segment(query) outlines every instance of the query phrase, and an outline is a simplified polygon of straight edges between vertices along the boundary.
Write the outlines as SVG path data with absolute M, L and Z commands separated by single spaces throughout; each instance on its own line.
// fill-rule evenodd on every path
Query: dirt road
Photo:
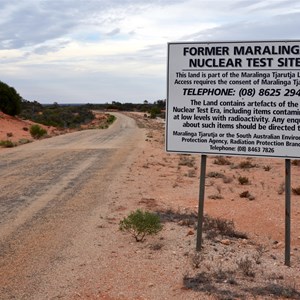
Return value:
M 129 167 L 138 147 L 142 147 L 144 140 L 144 131 L 138 128 L 133 120 L 121 114 L 116 114 L 117 120 L 108 130 L 94 130 L 82 131 L 36 142 L 12 149 L 3 149 L 0 153 L 0 216 L 0 299 L 42 299 L 61 298 L 68 289 L 66 282 L 71 286 L 71 279 L 65 274 L 50 279 L 49 274 L 66 258 L 64 253 L 77 237 L 76 247 L 79 252 L 73 255 L 83 256 L 85 245 L 84 239 L 79 238 L 83 230 L 88 230 L 88 225 L 84 226 L 94 217 L 96 212 L 104 215 L 112 204 L 111 192 L 111 184 L 116 185 L 119 177 L 125 167 Z

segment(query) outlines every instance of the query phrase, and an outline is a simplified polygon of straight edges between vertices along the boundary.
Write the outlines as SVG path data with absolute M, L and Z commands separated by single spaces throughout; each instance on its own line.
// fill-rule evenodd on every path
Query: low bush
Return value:
M 42 137 L 47 134 L 47 131 L 38 125 L 36 124 L 30 127 L 30 133 L 33 138 L 38 139 Z
M 207 177 L 214 178 L 224 178 L 225 175 L 221 173 L 213 171 L 208 173 L 207 172 Z
M 249 177 L 240 176 L 238 179 L 238 180 L 241 185 L 246 185 L 250 184 L 250 182 L 248 178 Z
M 253 195 L 252 198 L 250 193 L 247 189 L 246 191 L 243 191 L 243 192 L 239 194 L 240 198 L 246 198 L 250 199 L 251 197 L 252 200 Z
M 292 160 L 291 164 L 295 166 L 300 166 L 300 160 Z
M 179 162 L 179 166 L 181 166 L 194 167 L 195 165 L 195 158 L 189 155 L 183 154 L 181 156 L 180 154 Z
M 35 101 L 36 102 L 22 101 L 22 112 L 19 116 L 24 119 L 28 119 L 40 124 L 62 128 L 79 128 L 83 124 L 87 124 L 94 119 L 94 115 L 88 106 L 89 105 L 58 105 L 56 102 L 52 105 L 42 105 Z
M 300 195 L 300 185 L 299 187 L 293 188 L 292 189 L 293 194 L 296 195 Z
M 1 140 L 0 142 L 0 146 L 6 148 L 11 148 L 15 146 L 15 145 L 12 141 L 8 140 Z
M 254 164 L 252 164 L 252 162 L 248 160 L 247 160 L 240 162 L 238 166 L 239 168 L 243 169 L 247 169 L 256 167 L 256 165 Z
M 209 195 L 208 197 L 209 199 L 218 200 L 223 199 L 223 196 L 219 194 L 212 194 L 214 195 Z
M 124 231 L 131 233 L 134 238 L 135 238 L 137 242 L 143 241 L 146 235 L 153 235 L 158 233 L 162 228 L 160 217 L 155 213 L 140 211 L 142 210 L 138 209 L 131 213 L 119 223 L 119 230 Z
M 235 230 L 235 226 L 233 221 L 230 221 L 225 219 L 219 218 L 215 218 L 207 215 L 204 217 L 203 228 L 204 232 L 206 232 L 206 236 L 208 239 L 212 239 L 212 240 L 219 235 L 223 237 L 225 236 L 233 238 L 237 238 L 246 239 L 248 238 L 247 234 Z
M 255 277 L 255 274 L 253 265 L 253 261 L 246 256 L 246 257 L 240 259 L 237 263 L 238 269 L 242 271 L 243 275 L 250 277 Z
M 113 115 L 109 115 L 107 119 L 107 123 L 110 124 L 112 124 L 116 119 L 117 118 Z
M 32 142 L 28 139 L 25 139 L 23 138 L 19 140 L 18 143 L 20 145 L 26 144 Z
M 221 156 L 217 156 L 215 160 L 214 159 L 214 164 L 221 165 L 231 165 L 231 164 L 230 160 L 225 157 Z

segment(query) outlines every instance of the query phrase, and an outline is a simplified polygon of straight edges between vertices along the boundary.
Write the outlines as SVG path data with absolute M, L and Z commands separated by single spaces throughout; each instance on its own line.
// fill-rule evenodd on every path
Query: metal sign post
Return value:
M 201 155 L 201 164 L 200 183 L 199 197 L 198 212 L 198 217 L 197 232 L 196 251 L 201 251 L 202 239 L 203 223 L 204 215 L 204 204 L 205 184 L 206 164 L 207 156 L 205 155 Z
M 286 159 L 285 162 L 285 214 L 285 264 L 286 266 L 290 266 L 290 238 L 291 218 L 291 163 L 290 159 Z

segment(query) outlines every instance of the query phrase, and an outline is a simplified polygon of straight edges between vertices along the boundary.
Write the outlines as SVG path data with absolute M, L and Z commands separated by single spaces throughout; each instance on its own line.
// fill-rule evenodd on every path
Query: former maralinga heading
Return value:
M 292 55 L 290 54 L 296 55 L 300 54 L 300 45 L 279 45 L 271 45 L 273 46 L 265 45 L 259 45 L 235 46 L 231 48 L 227 46 L 216 46 L 184 47 L 183 52 L 184 56 L 188 55 L 195 56 L 219 56 L 234 55 L 238 56 L 245 55 Z
M 238 68 L 261 67 L 300 67 L 300 57 L 277 57 L 280 56 L 300 55 L 300 49 L 299 45 L 290 45 L 280 44 L 278 45 L 259 45 L 235 46 L 231 47 L 227 46 L 219 46 L 183 47 L 183 56 L 192 56 L 193 58 L 189 59 L 189 68 Z M 261 57 L 269 55 L 275 57 Z M 200 58 L 194 58 L 198 56 Z M 244 57 L 246 58 L 241 58 L 240 56 Z M 255 56 L 257 57 L 250 57 Z

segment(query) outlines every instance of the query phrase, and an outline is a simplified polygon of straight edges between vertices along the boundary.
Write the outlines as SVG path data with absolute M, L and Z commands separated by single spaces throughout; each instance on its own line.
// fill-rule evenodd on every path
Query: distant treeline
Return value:
M 31 120 L 35 122 L 49 126 L 52 126 L 64 128 L 74 128 L 84 124 L 86 124 L 93 120 L 94 116 L 91 110 L 116 111 L 137 111 L 147 113 L 149 114 L 151 118 L 156 118 L 157 116 L 164 117 L 165 104 L 165 100 L 159 100 L 151 104 L 146 101 L 142 104 L 126 103 L 115 102 L 102 104 L 82 104 L 80 105 L 76 104 L 60 105 L 56 103 L 49 105 L 43 105 L 36 101 L 31 102 L 26 100 L 21 100 L 21 113 L 18 115 L 22 118 Z
M 94 119 L 94 116 L 91 110 L 102 110 L 137 111 L 149 113 L 151 118 L 156 118 L 158 115 L 164 118 L 164 113 L 166 101 L 164 100 L 159 100 L 150 105 L 146 99 L 142 104 L 126 103 L 115 102 L 102 104 L 89 104 L 79 105 L 75 104 L 67 105 L 60 105 L 55 102 L 50 105 L 43 105 L 35 101 L 27 101 L 20 96 L 14 88 L 1 81 L 0 82 L 0 111 L 13 116 L 18 115 L 22 118 L 31 120 L 45 125 L 66 128 L 73 128 L 88 123 Z
M 143 103 L 122 103 L 113 101 L 112 103 L 98 104 L 87 104 L 87 106 L 94 110 L 109 110 L 130 111 L 134 111 L 143 112 L 151 114 L 156 115 L 163 113 L 166 107 L 166 101 L 164 100 L 158 100 L 153 103 L 148 103 L 148 101 L 144 101 Z

